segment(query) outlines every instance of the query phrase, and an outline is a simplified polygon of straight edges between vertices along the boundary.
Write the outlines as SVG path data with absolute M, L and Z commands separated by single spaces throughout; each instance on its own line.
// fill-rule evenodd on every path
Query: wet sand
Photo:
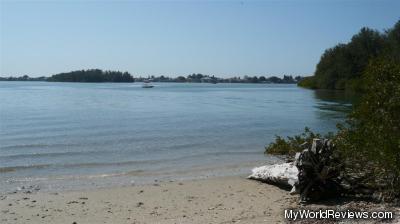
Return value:
M 0 223 L 60 223 L 64 224 L 97 223 L 223 223 L 284 223 L 284 209 L 295 205 L 295 196 L 290 196 L 288 192 L 274 186 L 246 179 L 242 177 L 223 177 L 198 180 L 167 182 L 154 182 L 153 184 L 80 191 L 72 191 L 52 193 L 41 192 L 4 194 L 0 195 Z

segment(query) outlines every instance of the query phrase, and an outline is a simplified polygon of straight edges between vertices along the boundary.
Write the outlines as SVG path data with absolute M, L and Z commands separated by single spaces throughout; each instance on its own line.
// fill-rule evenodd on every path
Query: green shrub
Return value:
M 363 184 L 376 188 L 383 193 L 386 198 L 400 197 L 400 63 L 386 59 L 378 59 L 371 62 L 364 73 L 364 82 L 367 87 L 359 104 L 350 115 L 346 125 L 342 125 L 336 137 L 336 141 L 339 149 L 344 153 L 347 164 L 348 172 L 362 174 L 365 176 Z
M 400 63 L 391 59 L 385 58 L 371 60 L 363 75 L 363 80 L 353 82 L 356 85 L 362 82 L 365 87 L 363 91 L 362 98 L 357 104 L 349 115 L 345 124 L 338 124 L 339 131 L 334 135 L 330 134 L 325 137 L 333 140 L 345 166 L 342 176 L 354 180 L 349 184 L 353 184 L 356 189 L 359 186 L 368 188 L 373 190 L 381 196 L 381 200 L 391 200 L 400 198 Z M 304 147 L 300 146 L 306 141 L 309 145 L 313 138 L 320 138 L 322 135 L 312 132 L 307 127 L 303 133 L 286 139 L 279 136 L 270 144 L 266 148 L 266 153 L 292 156 L 297 152 L 302 151 Z
M 295 152 L 300 152 L 306 147 L 302 144 L 311 144 L 313 139 L 316 138 L 321 138 L 321 135 L 317 133 L 312 132 L 307 126 L 302 134 L 291 137 L 288 136 L 287 139 L 284 138 L 280 136 L 275 136 L 275 141 L 271 143 L 267 146 L 265 148 L 265 153 L 276 155 L 286 155 L 292 157 L 297 153 Z M 333 134 L 329 134 L 323 137 L 329 137 Z

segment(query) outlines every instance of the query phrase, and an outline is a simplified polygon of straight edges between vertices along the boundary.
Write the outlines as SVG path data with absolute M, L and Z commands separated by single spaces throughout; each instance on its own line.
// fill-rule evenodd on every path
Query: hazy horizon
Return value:
M 0 77 L 28 75 L 32 77 L 49 76 L 53 74 L 75 70 L 99 68 L 105 70 L 127 71 L 136 77 L 157 76 L 161 75 L 173 77 L 195 73 L 214 75 L 219 77 L 254 76 L 312 75 L 319 59 L 324 50 L 337 44 L 346 42 L 363 27 L 368 27 L 382 31 L 393 26 L 399 18 L 400 2 L 392 1 L 267 1 L 193 2 L 147 2 L 129 1 L 113 2 L 109 1 L 95 2 L 62 1 L 58 2 L 22 2 L 0 1 Z

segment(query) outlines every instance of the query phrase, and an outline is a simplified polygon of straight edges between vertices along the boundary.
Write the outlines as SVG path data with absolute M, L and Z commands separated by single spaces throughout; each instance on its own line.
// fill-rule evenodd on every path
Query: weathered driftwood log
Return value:
M 265 166 L 257 167 L 252 170 L 252 174 L 247 178 L 253 179 L 272 184 L 277 185 L 284 188 L 291 189 L 292 189 L 294 185 L 297 181 L 298 174 L 298 170 L 296 166 L 295 167 L 293 163 L 285 163 L 281 164 L 267 165 Z
M 291 193 L 299 193 L 301 202 L 314 201 L 321 199 L 343 195 L 344 196 L 351 196 L 371 198 L 380 198 L 374 195 L 376 189 L 365 184 L 365 179 L 368 178 L 368 173 L 357 173 L 351 172 L 346 168 L 344 159 L 340 157 L 339 152 L 335 149 L 335 145 L 329 139 L 313 139 L 312 145 L 305 143 L 301 146 L 305 148 L 302 152 L 296 154 L 295 162 L 271 165 L 254 168 L 249 178 L 258 180 L 290 189 L 292 187 Z
M 295 164 L 299 171 L 298 180 L 295 185 L 295 189 L 300 195 L 300 200 L 303 202 L 311 201 L 334 196 L 339 194 L 343 190 L 341 186 L 341 171 L 343 166 L 335 152 L 335 146 L 330 140 L 324 139 L 314 139 L 311 147 L 302 151 L 302 152 L 296 154 Z

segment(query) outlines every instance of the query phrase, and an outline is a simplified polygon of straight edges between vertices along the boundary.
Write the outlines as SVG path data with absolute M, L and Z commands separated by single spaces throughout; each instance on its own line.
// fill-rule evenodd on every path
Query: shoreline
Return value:
M 252 223 L 284 223 L 283 210 L 296 203 L 295 196 L 289 195 L 287 191 L 274 186 L 262 183 L 239 176 L 219 177 L 193 180 L 158 182 L 151 184 L 108 188 L 91 190 L 65 191 L 57 193 L 40 192 L 26 193 L 20 192 L 13 194 L 1 194 L 0 198 L 1 218 L 1 223 L 41 223 L 45 222 L 66 224 L 77 223 L 233 223 L 237 222 Z
M 37 191 L 49 193 L 59 192 L 80 191 L 115 188 L 132 186 L 149 185 L 155 183 L 175 181 L 189 181 L 229 177 L 240 177 L 244 178 L 251 174 L 251 170 L 256 166 L 271 164 L 281 161 L 278 157 L 271 156 L 268 160 L 249 161 L 236 164 L 227 164 L 205 167 L 194 167 L 184 170 L 157 170 L 149 171 L 143 170 L 137 171 L 137 170 L 119 173 L 108 173 L 79 176 L 80 175 L 72 176 L 73 175 L 26 178 L 24 177 L 6 179 L 0 183 L 0 194 L 22 193 L 28 191 Z

